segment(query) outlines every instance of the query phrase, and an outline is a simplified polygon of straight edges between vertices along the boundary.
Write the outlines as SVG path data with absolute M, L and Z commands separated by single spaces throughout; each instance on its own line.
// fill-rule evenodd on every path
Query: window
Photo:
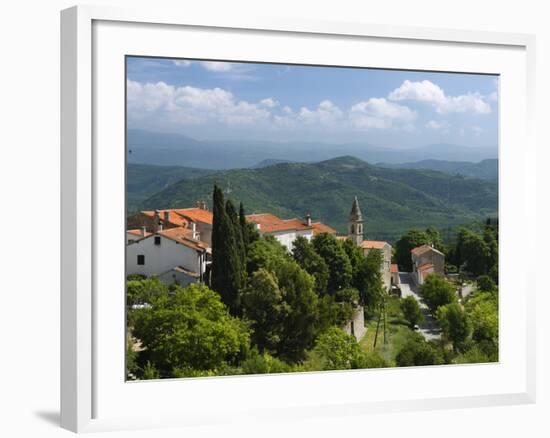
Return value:
M 140 265 L 144 265 L 145 263 L 145 256 L 143 255 L 138 255 L 137 258 L 137 264 Z
M 351 225 L 351 234 L 354 234 L 355 233 L 354 229 L 355 231 L 354 225 Z
M 159 236 L 155 236 L 154 239 L 154 244 L 156 245 L 160 245 L 161 243 L 161 237 Z

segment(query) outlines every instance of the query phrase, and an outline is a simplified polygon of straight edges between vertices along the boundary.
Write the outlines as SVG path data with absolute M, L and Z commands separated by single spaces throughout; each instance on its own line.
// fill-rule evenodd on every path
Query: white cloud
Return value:
M 295 110 L 289 106 L 281 106 L 277 101 L 270 97 L 254 102 L 239 100 L 229 91 L 218 87 L 209 89 L 186 86 L 177 87 L 164 82 L 144 83 L 127 80 L 128 114 L 130 123 L 135 125 L 150 124 L 173 128 L 194 125 L 221 124 L 227 126 L 247 126 L 264 129 L 288 129 L 292 130 L 315 129 L 330 130 L 334 132 L 345 131 L 354 128 L 362 130 L 369 129 L 387 129 L 392 128 L 412 130 L 417 113 L 406 106 L 391 102 L 383 98 L 371 98 L 345 109 L 341 108 L 328 99 L 323 100 L 315 108 L 301 107 Z
M 305 107 L 300 108 L 300 110 L 297 115 L 299 121 L 308 124 L 318 124 L 326 126 L 333 125 L 344 119 L 344 112 L 329 100 L 323 100 L 316 109 L 312 110 Z
M 279 103 L 273 99 L 271 98 L 266 98 L 262 100 L 259 103 L 266 107 L 271 108 L 273 108 L 279 105 Z
M 485 97 L 478 93 L 472 93 L 456 96 L 447 96 L 444 91 L 437 85 L 427 80 L 413 82 L 405 79 L 402 85 L 391 92 L 387 97 L 393 101 L 400 101 L 409 100 L 427 103 L 432 105 L 438 113 L 443 114 L 457 112 L 473 112 L 479 114 L 484 114 L 491 113 L 491 106 L 486 102 Z
M 350 121 L 352 125 L 357 128 L 368 129 L 386 129 L 398 126 L 410 128 L 417 116 L 416 112 L 405 106 L 390 102 L 384 98 L 370 98 L 369 100 L 358 103 L 352 106 L 349 112 Z
M 494 101 L 494 102 L 498 101 L 498 93 L 497 91 L 493 91 L 489 96 L 489 100 Z
M 209 71 L 219 72 L 223 72 L 230 71 L 233 69 L 233 64 L 228 62 L 208 61 L 201 61 L 200 64 L 202 67 Z
M 243 101 L 237 101 L 232 93 L 221 88 L 205 89 L 188 86 L 174 87 L 163 82 L 151 83 L 141 83 L 127 80 L 127 90 L 129 115 L 135 118 L 157 117 L 162 123 L 184 124 L 202 124 L 213 121 L 229 125 L 253 124 L 268 121 L 271 113 L 260 105 Z
M 434 120 L 431 120 L 426 123 L 426 128 L 433 130 L 440 130 L 447 129 L 451 126 L 450 125 L 447 121 L 443 121 L 439 122 Z

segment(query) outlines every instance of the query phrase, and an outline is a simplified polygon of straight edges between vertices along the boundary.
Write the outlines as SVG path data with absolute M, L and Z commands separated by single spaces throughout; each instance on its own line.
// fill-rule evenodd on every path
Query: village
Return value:
M 210 284 L 212 253 L 212 235 L 213 215 L 205 201 L 197 201 L 196 207 L 142 211 L 128 217 L 126 264 L 127 275 L 136 274 L 147 277 L 154 276 L 167 285 L 175 283 L 183 287 L 193 283 Z M 341 241 L 350 239 L 366 257 L 370 251 L 379 251 L 381 256 L 380 274 L 384 288 L 388 293 L 404 298 L 410 296 L 416 299 L 425 317 L 417 328 L 427 340 L 440 338 L 440 331 L 421 298 L 419 289 L 430 274 L 445 275 L 445 255 L 432 245 L 424 244 L 413 248 L 410 252 L 412 272 L 400 272 L 397 264 L 392 262 L 393 250 L 392 245 L 386 241 L 364 239 L 365 218 L 361 210 L 357 197 L 354 197 L 348 219 L 348 233 L 344 235 L 328 225 L 315 220 L 308 214 L 303 218 L 282 219 L 270 213 L 248 214 L 245 218 L 261 236 L 272 236 L 291 252 L 296 238 L 302 237 L 310 241 L 319 234 L 328 233 Z M 366 332 L 363 308 L 358 305 L 353 315 L 342 328 L 360 341 Z M 461 297 L 471 291 L 471 285 L 456 290 Z

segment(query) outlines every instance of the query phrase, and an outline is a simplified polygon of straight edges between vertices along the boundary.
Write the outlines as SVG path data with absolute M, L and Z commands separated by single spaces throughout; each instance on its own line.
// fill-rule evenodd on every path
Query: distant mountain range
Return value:
M 365 238 L 384 239 L 394 242 L 405 230 L 417 227 L 424 228 L 431 225 L 444 229 L 481 220 L 490 215 L 495 215 L 498 209 L 498 188 L 496 183 L 472 177 L 424 169 L 398 169 L 371 165 L 355 157 L 344 156 L 315 163 L 281 163 L 248 169 L 236 169 L 203 174 L 190 172 L 187 178 L 170 184 L 142 202 L 139 207 L 143 209 L 170 208 L 192 206 L 200 199 L 210 202 L 213 185 L 218 184 L 223 188 L 227 197 L 237 202 L 243 201 L 248 213 L 270 212 L 284 218 L 303 217 L 309 212 L 315 220 L 320 220 L 344 232 L 353 197 L 358 196 L 365 219 Z M 151 187 L 162 181 L 147 177 Z M 129 174 L 128 188 L 136 187 Z M 148 172 L 146 168 L 133 167 L 135 170 Z
M 306 142 L 296 142 L 282 143 L 263 141 L 201 141 L 179 134 L 161 133 L 142 130 L 127 130 L 128 163 L 184 166 L 196 168 L 220 169 L 251 168 L 263 161 L 307 162 L 328 160 L 340 156 L 350 155 L 371 163 L 381 162 L 390 164 L 434 160 L 478 162 L 485 159 L 497 158 L 497 148 L 472 148 L 449 144 L 434 144 L 419 148 L 399 149 L 384 148 L 364 143 L 353 143 L 333 144 Z
M 426 160 L 416 162 L 402 163 L 376 163 L 376 166 L 397 169 L 424 169 L 435 170 L 451 174 L 457 174 L 474 177 L 494 182 L 498 181 L 498 159 L 488 159 L 475 163 L 460 161 Z

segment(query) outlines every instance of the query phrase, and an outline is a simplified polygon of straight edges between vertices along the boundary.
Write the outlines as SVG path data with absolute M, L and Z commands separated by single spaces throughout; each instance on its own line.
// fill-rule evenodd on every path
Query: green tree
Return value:
M 315 251 L 321 256 L 328 267 L 329 271 L 328 288 L 329 293 L 333 294 L 339 290 L 350 286 L 352 279 L 352 267 L 348 256 L 334 235 L 326 233 L 321 233 L 314 237 L 312 241 Z
M 228 306 L 232 314 L 239 314 L 239 291 L 244 285 L 244 280 L 245 276 L 242 264 L 242 254 L 239 250 L 238 237 L 236 233 L 235 220 L 227 214 L 226 206 L 224 202 L 223 194 L 220 188 L 215 185 L 213 195 L 213 211 L 212 244 L 211 287 L 220 294 L 224 303 Z
M 431 313 L 435 315 L 438 308 L 445 305 L 456 302 L 457 298 L 456 296 L 455 287 L 441 275 L 435 273 L 428 275 L 423 284 L 421 285 L 420 290 L 424 301 L 430 310 Z
M 459 232 L 457 240 L 455 252 L 457 260 L 457 265 L 461 266 L 464 265 L 465 270 L 475 276 L 479 276 L 488 272 L 490 268 L 490 264 L 492 256 L 490 247 L 484 240 L 482 236 L 470 230 L 462 228 Z
M 142 305 L 148 303 L 156 297 L 163 295 L 167 293 L 167 289 L 164 283 L 160 281 L 157 277 L 153 276 L 149 278 L 144 278 L 137 280 L 130 280 L 126 282 L 126 298 L 128 306 L 137 305 Z
M 247 254 L 247 271 L 249 275 L 261 268 L 263 268 L 272 271 L 274 266 L 280 263 L 291 259 L 285 247 L 273 236 L 263 236 L 250 244 Z
M 268 353 L 260 353 L 254 348 L 242 364 L 242 374 L 258 374 L 279 373 L 290 372 L 291 368 L 288 364 L 272 356 Z
M 239 216 L 231 200 L 226 200 L 226 211 L 227 215 L 230 220 L 234 230 L 235 239 L 237 252 L 239 257 L 239 269 L 242 275 L 244 276 L 242 280 L 243 284 L 246 276 L 244 271 L 245 267 L 246 260 L 245 251 L 245 247 L 241 224 Z
M 243 243 L 244 249 L 244 260 L 246 260 L 246 254 L 249 245 L 251 241 L 250 228 L 248 222 L 247 222 L 243 203 L 241 202 L 239 206 L 239 224 Z
M 458 352 L 464 344 L 470 334 L 471 326 L 467 315 L 460 305 L 456 303 L 452 303 L 439 307 L 436 313 L 436 317 L 445 338 L 453 344 L 453 349 Z
M 311 354 L 309 360 L 309 366 L 322 370 L 340 370 L 364 368 L 367 361 L 364 353 L 354 337 L 345 333 L 342 329 L 335 327 L 331 327 L 319 337 Z
M 443 356 L 436 346 L 429 342 L 425 341 L 422 335 L 418 333 L 411 333 L 402 347 L 396 356 L 396 365 L 400 367 L 409 366 L 437 365 L 445 363 L 444 362 Z
M 148 359 L 162 377 L 172 377 L 176 369 L 183 369 L 204 371 L 215 370 L 227 364 L 236 364 L 244 358 L 250 347 L 250 333 L 246 323 L 229 315 L 227 307 L 222 303 L 219 295 L 204 285 L 192 284 L 184 288 L 175 287 L 173 293 L 164 295 L 154 299 L 149 306 L 135 310 L 133 335 L 141 342 Z
M 284 300 L 275 275 L 263 268 L 253 273 L 242 296 L 243 316 L 251 321 L 252 335 L 252 343 L 258 347 L 261 352 L 266 350 L 270 352 L 276 351 L 281 340 L 285 319 L 290 311 L 289 305 Z
M 359 301 L 364 307 L 368 314 L 372 314 L 377 309 L 381 302 L 384 293 L 384 289 L 382 277 L 380 270 L 382 262 L 382 253 L 378 250 L 372 250 L 368 252 L 367 256 L 362 259 L 354 273 L 353 282 L 354 286 L 359 292 Z
M 304 359 L 306 350 L 311 348 L 319 332 L 320 321 L 319 308 L 319 299 L 315 291 L 315 282 L 313 277 L 292 260 L 278 262 L 273 270 L 278 280 L 278 285 L 288 306 L 289 310 L 283 321 L 281 339 L 278 347 L 277 356 L 290 363 L 294 363 Z
M 293 243 L 293 247 L 292 254 L 295 261 L 304 269 L 315 278 L 315 287 L 317 294 L 322 295 L 327 293 L 327 289 L 329 277 L 329 269 L 323 258 L 316 252 L 312 244 L 303 236 L 298 236 Z
M 342 242 L 342 246 L 348 257 L 350 261 L 352 267 L 352 271 L 356 270 L 364 258 L 363 254 L 362 249 L 355 244 L 349 237 Z
M 414 297 L 410 295 L 401 300 L 400 305 L 401 310 L 411 329 L 414 329 L 415 325 L 420 324 L 424 319 L 418 301 Z
M 496 289 L 496 285 L 492 278 L 490 276 L 486 275 L 481 275 L 483 276 L 479 276 L 476 280 L 478 290 L 488 292 L 497 290 Z

